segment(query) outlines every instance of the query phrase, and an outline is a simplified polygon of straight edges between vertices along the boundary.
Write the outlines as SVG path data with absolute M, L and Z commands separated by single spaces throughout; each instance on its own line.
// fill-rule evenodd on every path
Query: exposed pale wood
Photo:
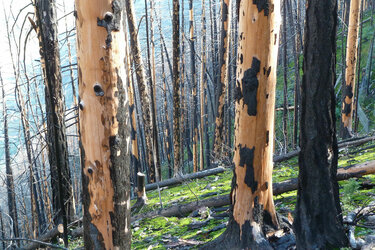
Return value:
M 126 44 L 123 23 L 124 0 L 76 0 L 75 4 L 77 12 L 77 50 L 79 81 L 80 111 L 80 127 L 82 151 L 82 165 L 84 217 L 83 218 L 85 248 L 90 249 L 130 249 L 130 187 L 129 174 L 131 141 L 130 137 L 129 100 L 126 85 L 126 74 L 125 70 L 126 54 Z
M 353 107 L 353 96 L 355 92 L 356 70 L 357 57 L 358 41 L 359 23 L 360 17 L 360 0 L 350 0 L 350 12 L 348 30 L 348 35 L 346 51 L 346 62 L 345 81 L 345 85 L 342 92 L 343 93 L 342 104 L 341 111 L 342 109 L 341 124 L 341 135 L 344 139 L 352 136 L 352 129 Z
M 253 239 L 251 244 L 257 245 L 254 241 L 258 236 L 249 231 L 244 231 L 242 226 L 246 223 L 256 224 L 261 227 L 263 222 L 259 224 L 254 221 L 254 212 L 255 206 L 262 206 L 262 210 L 257 213 L 263 213 L 263 209 L 270 215 L 271 223 L 278 225 L 273 201 L 272 188 L 272 172 L 273 164 L 272 159 L 274 136 L 275 89 L 280 20 L 280 1 L 270 1 L 269 5 L 274 8 L 260 8 L 252 1 L 241 1 L 239 8 L 239 54 L 237 64 L 236 105 L 235 128 L 235 148 L 234 159 L 236 180 L 232 190 L 233 210 L 233 219 L 240 229 L 240 234 L 245 234 Z M 250 245 L 244 245 L 241 247 L 249 247 Z

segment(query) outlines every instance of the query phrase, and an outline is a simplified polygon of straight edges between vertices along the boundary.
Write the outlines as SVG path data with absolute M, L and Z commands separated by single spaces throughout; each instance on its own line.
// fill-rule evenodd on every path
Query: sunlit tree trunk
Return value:
M 82 152 L 82 157 L 84 221 L 84 240 L 86 249 L 130 249 L 131 234 L 130 223 L 130 134 L 129 103 L 126 85 L 125 59 L 125 40 L 123 22 L 123 1 L 115 0 L 79 0 L 75 1 L 77 13 L 77 49 L 79 80 L 80 112 L 80 129 Z
M 280 13 L 280 0 L 269 1 L 268 5 L 263 5 L 255 1 L 242 0 L 239 4 L 239 37 L 237 67 L 236 100 L 234 160 L 235 166 L 231 194 L 232 210 L 227 229 L 219 239 L 209 247 L 215 248 L 219 247 L 227 249 L 272 249 L 264 234 L 265 227 L 277 229 L 279 224 L 273 200 L 272 182 L 274 131 L 275 91 L 276 83 L 276 73 L 279 37 Z
M 342 89 L 342 102 L 341 133 L 341 137 L 345 139 L 346 138 L 352 137 L 352 129 L 353 107 L 354 94 L 355 90 L 356 66 L 357 59 L 358 39 L 359 24 L 360 14 L 360 0 L 350 0 L 350 10 L 348 30 L 347 44 L 346 51 L 346 62 L 345 81 L 345 85 Z
M 302 104 L 301 109 L 301 121 L 299 165 L 298 191 L 294 226 L 297 242 L 297 249 L 328 249 L 346 246 L 347 240 L 342 222 L 342 212 L 340 206 L 338 185 L 336 179 L 338 153 L 335 123 L 335 95 L 334 90 L 335 80 L 336 40 L 337 12 L 337 0 L 307 0 L 305 32 L 304 58 L 303 67 L 304 72 L 301 89 Z
M 179 18 L 180 10 L 179 12 L 180 7 L 179 0 L 173 0 L 173 20 L 172 24 L 173 28 L 173 132 L 174 154 L 174 176 L 177 176 L 181 170 L 181 160 L 180 149 L 181 145 L 180 128 L 180 117 L 181 113 L 180 104 L 180 33 Z

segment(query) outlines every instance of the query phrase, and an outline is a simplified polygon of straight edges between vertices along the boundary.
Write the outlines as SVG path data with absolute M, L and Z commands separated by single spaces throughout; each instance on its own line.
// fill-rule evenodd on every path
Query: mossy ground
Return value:
M 169 243 L 178 240 L 193 240 L 201 244 L 216 238 L 225 230 L 222 226 L 229 218 L 219 219 L 209 219 L 202 217 L 186 217 L 182 218 L 172 217 L 159 217 L 140 220 L 132 226 L 132 249 L 166 249 Z M 229 168 L 225 173 L 187 182 L 183 184 L 161 190 L 161 200 L 164 208 L 179 203 L 187 203 L 199 199 L 205 199 L 218 195 L 229 194 L 231 186 L 232 172 Z M 361 189 L 360 184 L 366 181 L 375 185 L 375 175 L 369 175 L 364 177 L 339 182 L 340 188 L 340 197 L 344 215 L 356 208 L 364 206 L 375 199 L 375 189 Z M 342 167 L 365 162 L 375 159 L 375 148 L 355 152 L 371 145 L 367 144 L 360 147 L 341 150 L 338 165 Z M 274 165 L 273 182 L 278 182 L 298 177 L 298 159 L 295 157 L 287 161 Z M 293 212 L 296 200 L 296 191 L 291 191 L 274 197 L 276 208 L 279 212 L 285 215 Z M 374 32 L 370 22 L 366 22 L 363 26 L 363 34 L 361 56 L 361 68 L 365 67 L 369 49 L 371 37 Z M 375 117 L 373 97 L 373 92 L 368 95 L 360 96 L 359 101 L 370 121 L 370 131 L 375 129 Z M 155 190 L 147 193 L 148 199 L 148 204 L 139 213 L 160 209 L 159 193 Z M 289 59 L 288 68 L 288 104 L 293 106 L 294 66 L 293 59 Z M 282 106 L 283 86 L 283 68 L 278 66 L 277 91 L 277 107 Z M 277 112 L 275 126 L 276 138 L 282 138 L 282 112 Z M 337 42 L 337 62 L 341 61 L 341 54 L 346 45 L 345 36 L 342 43 L 339 28 Z M 356 227 L 356 236 L 360 237 L 375 233 L 370 229 Z M 206 225 L 196 229 L 189 229 L 189 224 L 199 222 L 208 221 Z M 73 240 L 70 245 L 72 249 L 83 245 L 82 238 Z M 289 129 L 288 134 L 292 135 L 293 120 L 290 113 L 288 124 Z M 282 142 L 276 140 L 275 151 L 280 152 L 282 148 Z M 340 117 L 340 101 L 337 102 L 336 117 Z M 363 20 L 369 19 L 371 12 L 367 11 L 364 15 Z M 338 76 L 341 72 L 341 67 L 339 62 L 336 70 Z M 302 56 L 300 55 L 300 73 L 302 77 Z M 163 166 L 163 176 L 167 175 L 167 168 Z M 192 170 L 191 166 L 187 164 L 185 170 Z M 374 82 L 375 74 L 372 74 L 371 84 Z M 363 128 L 360 123 L 359 132 Z M 186 151 L 183 158 L 187 159 Z M 337 119 L 338 127 L 340 119 Z
M 167 217 L 146 218 L 138 221 L 132 224 L 132 249 L 166 249 L 174 244 L 182 244 L 187 241 L 191 243 L 190 248 L 195 248 L 209 241 L 214 239 L 224 232 L 228 217 L 217 218 L 209 217 L 207 211 L 196 217 Z M 231 186 L 232 174 L 232 169 L 227 169 L 224 173 L 190 181 L 179 185 L 161 190 L 161 199 L 164 208 L 179 203 L 187 203 L 199 199 L 204 199 L 218 195 L 229 194 Z M 375 200 L 375 189 L 361 189 L 360 184 L 364 182 L 375 184 L 375 175 L 369 175 L 362 178 L 356 178 L 339 182 L 340 188 L 340 197 L 344 215 Z M 375 143 L 369 144 L 370 143 L 358 147 L 340 150 L 339 167 L 344 167 L 369 161 L 375 160 L 375 148 L 367 148 L 370 146 L 375 145 Z M 298 159 L 295 157 L 287 161 L 275 164 L 273 176 L 273 182 L 278 182 L 298 177 Z M 293 212 L 296 200 L 296 191 L 274 196 L 276 208 L 280 214 L 286 215 Z M 157 190 L 147 192 L 148 200 L 148 204 L 139 212 L 142 213 L 160 208 L 159 194 Z M 375 234 L 371 229 L 356 227 L 356 237 L 362 237 L 369 234 Z M 70 245 L 72 249 L 84 245 L 81 238 L 72 241 Z M 188 227 L 193 223 L 198 223 L 205 222 L 205 224 L 194 229 Z M 220 212 L 216 211 L 216 215 L 225 212 L 225 210 Z
M 193 240 L 198 241 L 203 244 L 217 237 L 225 230 L 224 228 L 212 232 L 211 230 L 225 223 L 228 219 L 211 219 L 206 226 L 196 229 L 189 229 L 188 225 L 194 221 L 206 221 L 207 219 L 198 217 L 198 218 L 159 217 L 152 219 L 145 219 L 141 220 L 133 227 L 132 248 L 137 249 L 144 249 L 150 246 L 154 249 L 165 249 L 174 236 L 175 239 Z M 164 208 L 178 202 L 181 203 L 187 203 L 195 200 L 196 198 L 203 199 L 216 195 L 229 194 L 232 175 L 232 171 L 228 169 L 225 173 L 207 177 L 162 190 L 161 195 Z M 340 188 L 340 196 L 344 214 L 345 214 L 374 200 L 375 190 L 373 189 L 361 190 L 358 185 L 366 180 L 375 184 L 375 175 L 369 175 L 362 178 L 348 180 L 339 182 Z M 372 144 L 367 144 L 360 147 L 345 149 L 340 152 L 339 167 L 343 167 L 355 164 L 366 162 L 375 159 L 375 148 L 364 150 L 353 154 L 351 153 L 367 147 Z M 288 161 L 276 164 L 273 176 L 273 181 L 278 182 L 292 178 L 298 177 L 298 161 L 296 157 Z M 274 197 L 277 210 L 284 215 L 294 210 L 296 199 L 296 191 L 292 191 Z M 148 193 L 148 204 L 143 212 L 154 209 L 159 209 L 160 205 L 158 192 L 155 190 Z M 372 230 L 357 228 L 356 233 L 358 237 L 370 234 Z M 353 182 L 359 184 L 353 186 Z

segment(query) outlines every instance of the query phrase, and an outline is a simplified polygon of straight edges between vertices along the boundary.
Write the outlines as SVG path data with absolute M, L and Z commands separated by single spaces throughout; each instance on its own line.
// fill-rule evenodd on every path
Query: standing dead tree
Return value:
M 130 249 L 131 234 L 130 223 L 130 134 L 129 101 L 126 85 L 125 58 L 125 40 L 123 20 L 124 1 L 116 0 L 78 0 L 75 2 L 77 11 L 77 49 L 79 80 L 80 112 L 80 130 L 82 150 L 83 195 L 84 213 L 83 221 L 84 225 L 84 233 L 85 249 Z

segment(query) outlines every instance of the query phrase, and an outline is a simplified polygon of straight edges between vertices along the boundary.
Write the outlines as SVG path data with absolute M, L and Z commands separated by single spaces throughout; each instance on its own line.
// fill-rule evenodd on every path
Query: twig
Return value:
M 0 238 L 0 241 L 28 241 L 33 242 L 50 247 L 55 248 L 67 250 L 69 249 L 67 248 L 56 245 L 44 242 L 38 240 L 23 238 L 9 238 L 11 239 L 5 238 Z

